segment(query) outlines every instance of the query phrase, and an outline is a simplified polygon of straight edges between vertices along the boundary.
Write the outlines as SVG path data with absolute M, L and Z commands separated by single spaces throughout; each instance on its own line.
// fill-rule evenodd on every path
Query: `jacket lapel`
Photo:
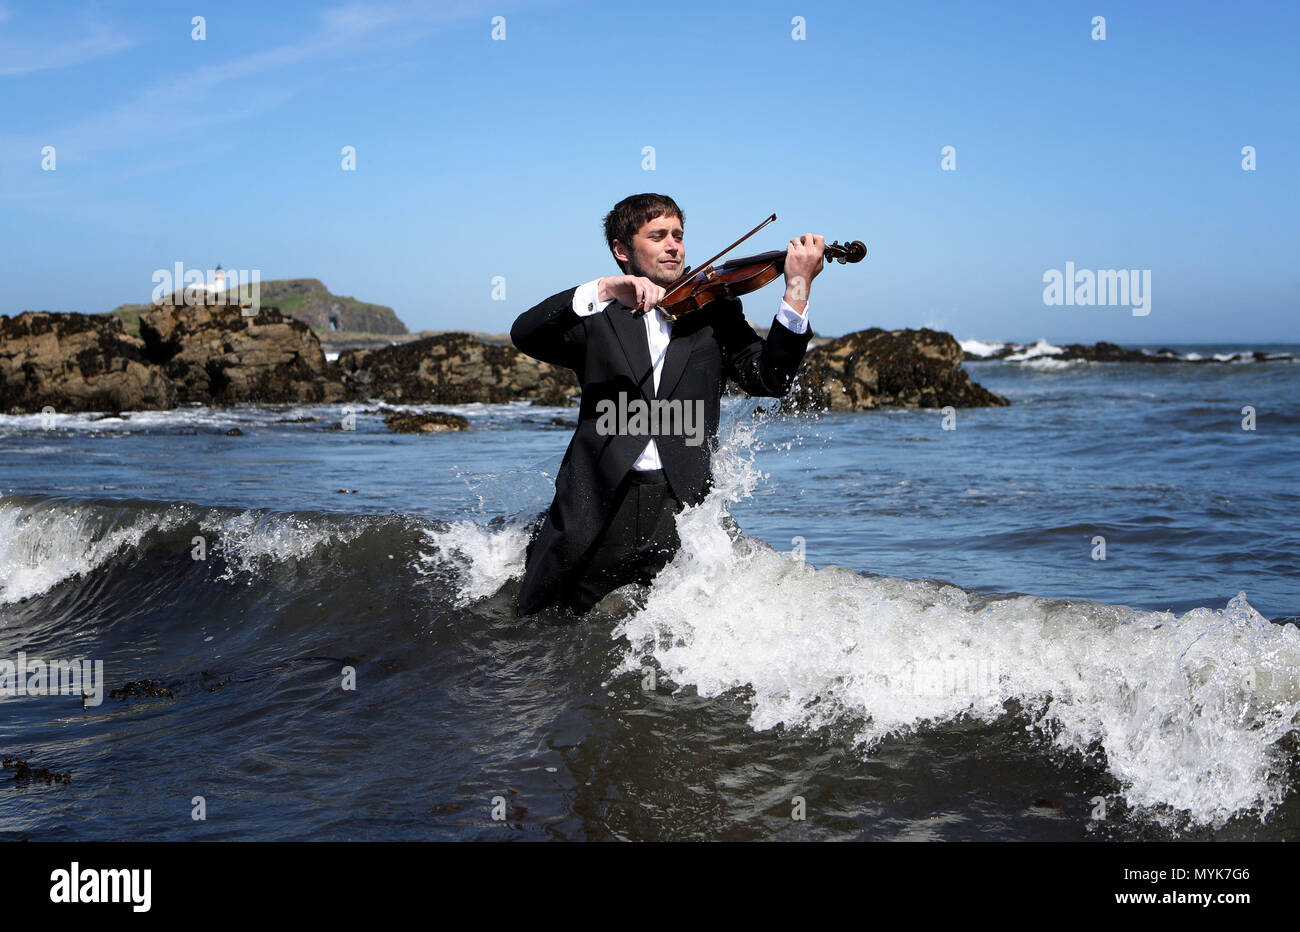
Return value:
M 698 310 L 692 315 L 692 319 L 679 319 L 672 324 L 672 333 L 660 377 L 658 398 L 669 398 L 683 374 L 688 359 L 696 342 L 700 326 L 696 323 L 704 318 Z
M 611 324 L 626 357 L 635 382 L 646 400 L 654 399 L 654 380 L 645 323 L 642 317 L 633 314 L 630 308 L 615 300 L 604 312 Z

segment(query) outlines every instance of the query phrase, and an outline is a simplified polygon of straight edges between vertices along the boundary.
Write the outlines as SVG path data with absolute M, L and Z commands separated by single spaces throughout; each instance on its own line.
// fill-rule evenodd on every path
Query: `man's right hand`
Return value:
M 648 311 L 657 305 L 667 292 L 648 278 L 630 275 L 603 277 L 598 284 L 598 297 L 600 301 L 617 300 L 624 305 L 637 310 Z

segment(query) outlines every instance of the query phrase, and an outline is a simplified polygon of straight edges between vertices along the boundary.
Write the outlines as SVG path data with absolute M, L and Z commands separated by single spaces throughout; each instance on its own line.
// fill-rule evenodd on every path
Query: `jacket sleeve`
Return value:
M 722 348 L 725 374 L 752 396 L 783 397 L 788 390 L 801 363 L 812 334 L 811 328 L 800 334 L 795 334 L 774 317 L 766 340 L 760 338 L 744 318 L 740 300 L 724 299 L 712 326 Z
M 577 287 L 566 290 L 546 299 L 518 317 L 511 328 L 511 341 L 521 352 L 545 362 L 577 370 L 584 361 L 586 332 L 581 323 L 582 318 L 573 309 L 572 303 Z

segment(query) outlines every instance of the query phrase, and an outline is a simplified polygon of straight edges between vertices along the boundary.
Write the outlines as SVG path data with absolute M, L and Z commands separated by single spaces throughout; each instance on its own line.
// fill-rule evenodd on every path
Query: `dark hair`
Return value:
M 633 237 L 640 228 L 648 222 L 660 216 L 677 217 L 684 226 L 684 214 L 670 196 L 651 193 L 644 193 L 628 197 L 617 203 L 604 219 L 604 230 L 607 243 L 612 255 L 615 239 L 620 241 L 630 252 Z M 629 268 L 615 257 L 620 267 L 626 275 Z

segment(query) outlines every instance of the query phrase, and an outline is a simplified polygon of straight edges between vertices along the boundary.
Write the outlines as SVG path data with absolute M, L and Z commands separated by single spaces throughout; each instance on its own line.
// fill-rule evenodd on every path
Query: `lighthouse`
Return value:
M 209 280 L 203 287 L 208 294 L 217 294 L 226 291 L 226 276 L 220 264 L 219 263 Z

